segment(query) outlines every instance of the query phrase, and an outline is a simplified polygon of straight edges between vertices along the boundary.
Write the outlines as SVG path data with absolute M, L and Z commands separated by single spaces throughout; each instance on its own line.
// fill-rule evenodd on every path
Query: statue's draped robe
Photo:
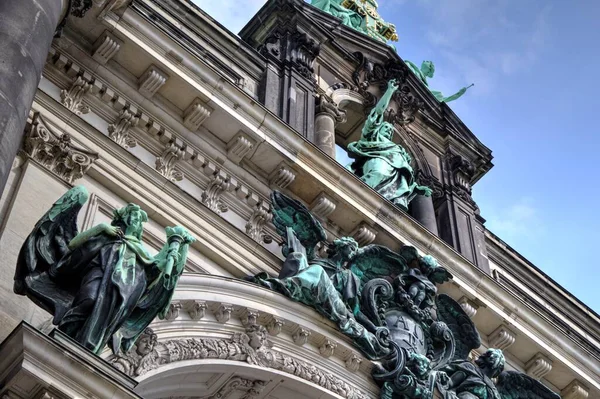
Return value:
M 456 387 L 451 391 L 444 392 L 444 399 L 454 399 L 458 398 L 471 399 L 502 399 L 492 380 L 488 377 L 475 365 L 467 361 L 462 360 L 451 363 L 443 369 L 451 378 L 456 373 L 462 373 L 466 378 Z
M 145 292 L 148 284 L 146 271 L 158 276 L 156 265 L 152 257 L 147 253 L 138 239 L 130 236 L 114 237 L 101 233 L 88 240 L 73 250 L 68 252 L 46 272 L 25 278 L 31 295 L 45 308 L 54 312 L 56 322 L 60 321 L 59 328 L 91 350 L 98 353 L 121 327 L 130 315 Z M 121 342 L 115 342 L 112 348 L 118 347 Z M 116 334 L 117 341 L 121 334 Z
M 392 128 L 387 122 L 379 121 L 373 121 L 371 114 L 363 129 L 361 140 L 349 144 L 347 148 L 350 156 L 355 159 L 351 167 L 352 171 L 356 174 L 368 185 L 398 206 L 406 210 L 411 200 L 418 194 L 425 194 L 426 190 L 417 184 L 414 178 L 413 170 L 409 162 L 409 156 L 403 148 L 386 137 L 381 131 L 387 128 Z

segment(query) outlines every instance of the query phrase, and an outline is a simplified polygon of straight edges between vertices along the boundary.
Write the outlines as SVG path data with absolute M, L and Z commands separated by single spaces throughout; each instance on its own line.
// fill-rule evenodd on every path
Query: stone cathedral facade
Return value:
M 409 245 L 434 258 L 454 276 L 438 289 L 456 300 L 481 334 L 481 346 L 472 352 L 472 358 L 492 347 L 503 350 L 507 369 L 522 372 L 538 380 L 565 399 L 600 398 L 600 317 L 488 230 L 470 188 L 492 168 L 492 153 L 444 102 L 439 102 L 388 45 L 340 23 L 339 19 L 301 0 L 269 0 L 236 36 L 188 0 L 102 0 L 40 1 L 19 0 L 20 6 L 0 5 L 0 21 L 12 21 L 13 37 L 30 29 L 38 32 L 27 45 L 36 68 L 27 84 L 1 76 L 0 92 L 8 102 L 0 108 L 4 188 L 0 202 L 0 384 L 1 398 L 218 398 L 223 399 L 378 398 L 381 390 L 372 378 L 374 364 L 327 319 L 309 307 L 245 280 L 262 272 L 277 276 L 283 262 L 282 241 L 272 222 L 270 195 L 275 190 L 301 201 L 320 222 L 330 240 L 351 235 L 361 247 L 376 243 L 394 250 Z M 115 359 L 107 349 L 100 359 L 59 334 L 50 334 L 50 316 L 26 298 L 13 293 L 13 274 L 21 246 L 38 219 L 73 185 L 84 185 L 91 195 L 77 222 L 82 230 L 111 219 L 112 210 L 134 201 L 149 214 L 143 242 L 156 251 L 164 244 L 163 227 L 181 224 L 197 238 L 190 248 L 185 270 L 165 318 L 154 322 L 132 352 Z M 401 75 L 400 87 L 384 118 L 395 126 L 395 141 L 409 153 L 417 184 L 431 188 L 431 196 L 417 195 L 404 212 L 335 161 L 336 151 L 359 139 L 366 116 L 385 90 L 381 83 Z M 44 4 L 48 21 L 28 25 L 28 3 Z M 8 49 L 5 58 L 18 61 Z M 33 105 L 23 108 L 29 94 Z M 2 73 L 22 73 L 20 67 Z

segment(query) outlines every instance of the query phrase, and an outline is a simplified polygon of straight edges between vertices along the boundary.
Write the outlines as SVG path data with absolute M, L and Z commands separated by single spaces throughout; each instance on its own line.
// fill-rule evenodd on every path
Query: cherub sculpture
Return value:
M 538 399 L 560 399 L 560 396 L 533 378 L 515 371 L 504 371 L 505 359 L 501 350 L 490 348 L 476 360 L 474 364 L 468 360 L 469 352 L 481 345 L 479 335 L 473 323 L 456 302 L 446 295 L 439 295 L 437 301 L 438 315 L 448 326 L 452 331 L 456 346 L 453 360 L 438 369 L 437 378 L 437 386 L 445 399 L 513 399 L 517 398 Z M 498 379 L 495 384 L 492 379 Z
M 403 277 L 404 281 L 409 284 L 408 293 L 415 306 L 420 307 L 432 307 L 434 304 L 434 298 L 437 292 L 436 284 L 441 284 L 450 280 L 452 276 L 446 269 L 438 265 L 436 259 L 429 255 L 426 255 L 419 260 L 419 267 L 410 269 Z
M 39 306 L 54 315 L 53 324 L 87 349 L 99 354 L 108 343 L 115 354 L 121 349 L 126 353 L 155 316 L 164 317 L 179 277 L 183 271 L 189 245 L 195 239 L 182 227 L 168 227 L 166 244 L 156 256 L 151 256 L 142 243 L 143 225 L 148 219 L 147 214 L 138 205 L 130 204 L 114 211 L 111 224 L 102 223 L 79 234 L 77 226 L 77 215 L 89 196 L 84 186 L 76 186 L 63 195 L 37 223 L 23 245 L 19 255 L 14 281 L 14 293 L 27 296 Z
M 382 246 L 372 245 L 360 248 L 352 237 L 343 237 L 334 241 L 329 247 L 327 259 L 317 256 L 315 249 L 318 244 L 326 240 L 326 234 L 320 223 L 312 216 L 307 208 L 299 202 L 276 191 L 271 196 L 273 211 L 273 222 L 278 232 L 284 240 L 283 254 L 286 258 L 278 278 L 273 278 L 262 272 L 250 280 L 279 292 L 294 300 L 309 306 L 336 323 L 341 331 L 353 339 L 366 355 L 372 358 L 378 358 L 389 353 L 389 348 L 384 347 L 374 334 L 382 333 L 360 310 L 361 289 L 365 282 L 373 278 L 385 275 L 391 279 L 408 269 L 405 261 L 401 256 Z
M 360 140 L 349 144 L 347 148 L 349 156 L 355 160 L 348 168 L 365 183 L 397 206 L 406 211 L 413 198 L 419 194 L 431 197 L 432 192 L 430 188 L 418 185 L 415 179 L 410 156 L 404 148 L 392 140 L 394 133 L 394 127 L 391 123 L 384 120 L 384 116 L 391 100 L 398 87 L 396 80 L 389 80 L 387 89 L 375 107 L 371 110 L 363 127 Z
M 410 69 L 414 73 L 436 98 L 440 102 L 447 102 L 453 101 L 463 96 L 470 87 L 474 86 L 474 84 L 462 88 L 456 93 L 450 96 L 446 97 L 439 91 L 432 90 L 429 85 L 427 78 L 433 78 L 435 70 L 435 67 L 432 61 L 423 61 L 420 69 L 417 65 L 410 61 L 406 60 L 405 62 Z

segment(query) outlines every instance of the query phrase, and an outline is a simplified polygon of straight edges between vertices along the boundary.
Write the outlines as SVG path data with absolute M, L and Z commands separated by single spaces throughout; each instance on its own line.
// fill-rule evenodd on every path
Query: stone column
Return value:
M 336 123 L 344 123 L 346 120 L 346 116 L 345 112 L 341 110 L 329 99 L 322 95 L 317 98 L 315 125 L 315 142 L 316 146 L 335 159 L 336 154 L 335 141 L 335 129 Z
M 0 5 L 0 140 L 0 193 L 4 189 L 13 161 L 21 144 L 29 111 L 40 80 L 47 55 L 58 24 L 63 14 L 63 8 L 67 5 L 67 0 L 1 0 Z
M 418 195 L 410 202 L 411 215 L 426 228 L 432 233 L 438 236 L 438 230 L 435 212 L 432 197 L 427 197 L 423 195 Z

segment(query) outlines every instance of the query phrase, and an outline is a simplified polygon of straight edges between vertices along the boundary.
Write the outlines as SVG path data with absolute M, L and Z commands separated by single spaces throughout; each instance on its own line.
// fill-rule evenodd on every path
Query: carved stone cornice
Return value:
M 205 301 L 193 300 L 182 301 L 182 307 L 188 314 L 192 320 L 199 320 L 205 317 L 205 313 L 207 308 L 207 305 Z
M 125 148 L 131 148 L 137 146 L 137 141 L 132 137 L 129 134 L 130 129 L 137 126 L 139 122 L 139 117 L 135 115 L 134 111 L 128 108 L 127 108 L 120 111 L 118 119 L 113 123 L 108 126 L 108 136 L 117 144 Z
M 263 228 L 264 228 L 266 224 L 270 222 L 272 218 L 272 214 L 268 206 L 262 202 L 256 206 L 251 215 L 248 221 L 245 226 L 246 233 L 255 240 L 260 240 L 264 238 Z
M 542 378 L 549 373 L 552 369 L 553 364 L 552 360 L 542 353 L 539 352 L 529 360 L 525 365 L 525 370 L 526 374 L 538 380 Z
M 30 124 L 28 124 L 24 144 L 24 150 L 27 155 L 69 183 L 81 178 L 88 171 L 91 166 L 99 157 L 98 153 L 92 152 L 73 144 L 70 135 L 66 133 L 58 133 L 48 126 L 44 119 L 39 113 L 35 113 Z
M 562 399 L 587 399 L 589 395 L 589 389 L 578 380 L 574 380 L 562 390 L 561 393 Z
M 209 118 L 213 110 L 207 106 L 201 99 L 197 98 L 185 109 L 183 116 L 183 125 L 192 131 L 197 131 L 202 124 Z
M 329 115 L 336 123 L 345 123 L 347 119 L 346 111 L 340 109 L 330 98 L 324 95 L 319 95 L 316 100 L 316 104 L 315 113 L 317 116 L 323 114 Z
M 206 189 L 201 196 L 201 202 L 214 212 L 223 213 L 228 211 L 228 206 L 222 201 L 221 196 L 224 192 L 230 189 L 231 185 L 228 177 L 226 173 L 219 171 L 213 175 Z
M 326 219 L 330 214 L 334 212 L 337 206 L 337 202 L 327 194 L 325 192 L 321 192 L 310 205 L 311 212 L 322 219 Z
M 356 240 L 360 247 L 362 247 L 370 244 L 376 239 L 377 233 L 373 228 L 364 222 L 361 223 L 350 235 Z
M 452 175 L 454 192 L 471 204 L 473 201 L 471 196 L 472 190 L 471 181 L 475 174 L 475 169 L 471 162 L 459 155 L 451 155 L 449 161 L 450 168 Z
M 227 399 L 236 391 L 243 391 L 244 393 L 242 397 L 245 399 L 255 399 L 260 396 L 260 394 L 266 385 L 268 381 L 256 380 L 252 380 L 235 376 L 228 381 L 219 389 L 215 395 L 211 395 L 209 399 Z
M 69 89 L 63 89 L 60 94 L 61 100 L 61 104 L 77 115 L 90 113 L 90 108 L 82 102 L 85 95 L 92 90 L 92 85 L 80 76 L 78 76 L 72 84 Z
M 106 30 L 96 41 L 93 46 L 92 57 L 100 63 L 105 64 L 116 55 L 116 54 L 120 49 L 123 43 L 120 39 L 116 38 L 113 34 Z
M 516 334 L 505 325 L 502 325 L 489 335 L 488 340 L 489 346 L 493 348 L 499 349 L 504 351 L 514 344 L 516 340 Z
M 174 182 L 183 180 L 183 173 L 176 168 L 177 163 L 183 158 L 184 151 L 174 143 L 170 143 L 164 150 L 161 155 L 156 158 L 155 165 L 157 171 L 163 176 L 169 180 Z
M 282 163 L 269 175 L 269 183 L 283 189 L 290 185 L 296 178 L 296 174 L 292 168 L 288 164 Z
M 138 89 L 140 93 L 146 97 L 151 98 L 166 82 L 169 77 L 170 76 L 154 65 L 151 65 L 138 80 Z
M 468 298 L 464 296 L 459 299 L 458 303 L 459 303 L 461 307 L 470 318 L 473 318 L 476 314 L 479 307 L 477 304 Z
M 234 163 L 239 164 L 243 158 L 247 156 L 253 149 L 256 143 L 250 136 L 241 131 L 228 142 L 227 147 L 227 155 Z

